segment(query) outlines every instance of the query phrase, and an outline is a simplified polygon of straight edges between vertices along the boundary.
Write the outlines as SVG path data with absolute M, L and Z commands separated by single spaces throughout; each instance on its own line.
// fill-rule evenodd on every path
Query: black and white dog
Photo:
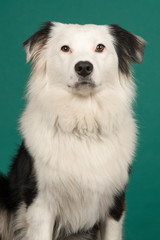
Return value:
M 131 73 L 130 66 L 132 62 L 142 63 L 145 40 L 125 30 L 117 25 L 100 26 L 96 25 L 85 25 L 65 24 L 53 22 L 46 22 L 41 29 L 23 43 L 27 53 L 27 60 L 32 62 L 33 69 L 28 86 L 28 102 L 25 110 L 21 118 L 20 125 L 23 141 L 14 160 L 9 173 L 7 177 L 0 175 L 0 232 L 1 240 L 39 240 L 88 239 L 95 240 L 99 238 L 103 240 L 122 240 L 122 227 L 125 209 L 125 192 L 128 181 L 130 169 L 135 150 L 136 136 L 136 125 L 133 117 L 132 104 L 135 94 L 135 88 Z

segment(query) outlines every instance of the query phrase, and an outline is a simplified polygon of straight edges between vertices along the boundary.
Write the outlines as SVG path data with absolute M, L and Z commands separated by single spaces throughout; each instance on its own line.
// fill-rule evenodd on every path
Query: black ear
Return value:
M 144 50 L 145 46 L 145 40 L 138 36 L 131 33 L 126 30 L 115 24 L 111 24 L 110 27 L 110 32 L 114 39 L 115 48 L 118 56 L 119 64 L 119 68 L 122 73 L 129 74 L 130 72 L 130 66 L 131 62 L 142 63 Z
M 49 34 L 53 25 L 54 25 L 53 22 L 48 21 L 43 24 L 42 25 L 40 29 L 40 30 L 35 33 L 28 39 L 23 43 L 24 48 L 25 47 L 27 55 L 27 62 L 31 60 L 35 61 L 39 54 L 41 49 L 43 48 L 47 41 L 49 36 Z

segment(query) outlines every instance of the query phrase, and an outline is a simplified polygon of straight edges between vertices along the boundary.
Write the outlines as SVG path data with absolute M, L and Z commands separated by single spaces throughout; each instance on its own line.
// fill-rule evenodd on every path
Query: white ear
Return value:
M 49 36 L 49 34 L 51 30 L 54 25 L 53 22 L 46 22 L 41 26 L 40 30 L 35 33 L 28 39 L 23 43 L 24 48 L 25 47 L 27 58 L 27 62 L 31 61 L 32 59 L 32 62 L 35 62 L 42 48 L 43 48 L 47 41 Z

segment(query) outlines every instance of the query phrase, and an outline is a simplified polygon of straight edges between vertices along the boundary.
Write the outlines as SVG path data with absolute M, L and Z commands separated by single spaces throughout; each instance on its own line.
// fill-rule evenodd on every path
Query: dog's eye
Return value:
M 105 50 L 105 46 L 103 44 L 99 44 L 96 46 L 96 50 L 94 51 L 99 52 L 101 52 L 99 53 L 103 52 L 104 48 Z
M 64 52 L 69 52 L 70 51 L 70 47 L 66 45 L 65 45 L 61 47 L 61 50 Z

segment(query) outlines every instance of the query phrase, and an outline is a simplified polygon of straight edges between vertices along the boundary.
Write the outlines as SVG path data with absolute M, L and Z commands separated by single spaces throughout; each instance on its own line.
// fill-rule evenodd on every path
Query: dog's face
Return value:
M 42 67 L 49 86 L 55 85 L 65 89 L 70 92 L 85 95 L 90 93 L 99 91 L 104 88 L 108 84 L 114 86 L 118 80 L 119 73 L 125 74 L 127 76 L 130 72 L 130 64 L 132 61 L 141 63 L 142 59 L 145 40 L 135 35 L 130 33 L 116 25 L 103 26 L 93 25 L 84 25 L 66 24 L 47 22 L 43 28 L 28 39 L 24 44 L 27 50 L 28 60 L 32 60 L 35 67 L 34 69 L 40 71 L 40 68 L 36 66 L 38 65 Z
M 57 24 L 53 29 L 52 36 L 48 43 L 47 56 L 47 66 L 48 70 L 47 73 L 49 77 L 48 79 L 53 82 L 56 80 L 54 78 L 55 74 L 59 76 L 57 79 L 70 90 L 74 90 L 74 92 L 78 92 L 95 91 L 99 87 L 109 80 L 114 78 L 118 71 L 118 60 L 112 41 L 112 37 L 104 26 L 97 26 L 87 25 L 83 26 L 77 25 L 71 25 Z

